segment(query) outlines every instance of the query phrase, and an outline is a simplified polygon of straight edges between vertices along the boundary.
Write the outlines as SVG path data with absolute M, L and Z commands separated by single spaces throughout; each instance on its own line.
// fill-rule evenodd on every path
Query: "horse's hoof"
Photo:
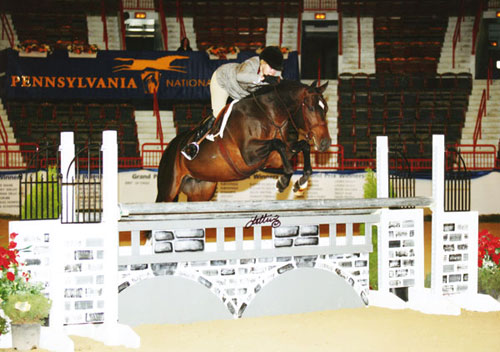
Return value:
M 304 191 L 307 187 L 308 186 L 308 182 L 307 180 L 302 184 L 298 181 L 295 182 L 294 185 L 293 189 L 294 193 L 300 193 Z
M 287 187 L 288 186 L 284 186 L 279 180 L 276 184 L 276 190 L 280 193 L 284 192 L 284 191 Z

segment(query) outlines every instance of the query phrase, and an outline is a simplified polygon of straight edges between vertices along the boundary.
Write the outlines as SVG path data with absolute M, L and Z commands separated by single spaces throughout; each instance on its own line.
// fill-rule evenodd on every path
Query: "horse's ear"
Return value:
M 314 80 L 309 87 L 312 88 L 316 88 L 317 84 L 317 80 Z
M 321 86 L 317 88 L 320 93 L 323 94 L 323 93 L 326 89 L 329 83 L 328 80 L 326 83 Z

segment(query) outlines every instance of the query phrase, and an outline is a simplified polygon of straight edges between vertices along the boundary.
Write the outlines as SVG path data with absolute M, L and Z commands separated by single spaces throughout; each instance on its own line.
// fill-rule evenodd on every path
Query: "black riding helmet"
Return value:
M 274 46 L 269 46 L 265 48 L 262 51 L 259 56 L 260 59 L 265 61 L 269 66 L 275 70 L 280 71 L 284 70 L 283 69 L 283 55 L 281 51 L 278 47 Z

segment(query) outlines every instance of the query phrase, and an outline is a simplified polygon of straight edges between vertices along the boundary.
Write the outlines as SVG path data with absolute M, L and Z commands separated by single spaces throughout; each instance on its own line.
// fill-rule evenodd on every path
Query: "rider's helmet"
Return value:
M 280 71 L 284 70 L 283 69 L 283 55 L 281 51 L 278 47 L 274 46 L 269 46 L 265 48 L 262 51 L 259 56 L 261 60 L 264 60 L 269 66 L 275 70 Z

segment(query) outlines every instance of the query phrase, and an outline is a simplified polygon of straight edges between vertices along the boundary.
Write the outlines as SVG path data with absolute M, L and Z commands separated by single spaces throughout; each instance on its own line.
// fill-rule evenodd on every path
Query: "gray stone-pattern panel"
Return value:
M 168 262 L 141 266 L 122 266 L 119 275 L 120 285 L 119 290 L 125 293 L 127 288 L 145 279 L 164 276 L 176 276 L 186 278 L 197 283 L 217 296 L 232 316 L 236 318 L 245 316 L 245 311 L 262 289 L 275 279 L 293 271 L 306 268 L 327 271 L 335 277 L 340 278 L 351 288 L 350 295 L 355 294 L 361 303 L 368 304 L 368 253 L 353 253 L 355 254 L 335 255 L 287 256 L 271 258 L 249 258 L 218 260 L 209 260 L 173 263 Z M 283 246 L 283 241 L 291 241 L 293 246 L 316 246 L 319 241 L 319 233 L 318 226 L 296 226 L 275 229 L 275 235 L 274 244 L 276 248 Z M 192 248 L 198 245 L 198 251 L 202 251 L 204 246 L 195 244 L 204 241 L 199 231 L 193 231 L 189 234 L 184 233 L 179 237 L 175 231 L 163 231 L 159 233 L 153 232 L 153 240 L 152 244 L 156 253 L 158 246 L 177 248 L 179 243 L 188 242 Z M 332 301 L 346 301 L 345 297 L 332 297 Z M 173 238 L 165 233 L 173 234 Z

